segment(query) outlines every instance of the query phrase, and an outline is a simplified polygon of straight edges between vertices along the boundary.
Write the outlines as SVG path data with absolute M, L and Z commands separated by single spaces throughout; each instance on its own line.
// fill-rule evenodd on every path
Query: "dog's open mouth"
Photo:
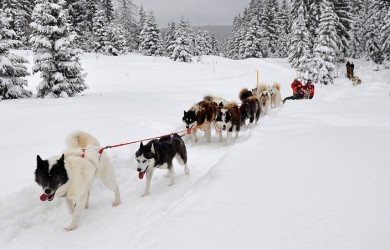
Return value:
M 47 201 L 45 200 L 52 201 L 54 198 L 55 193 L 52 194 L 48 195 L 47 194 L 43 194 L 40 196 L 40 200 L 43 201 Z
M 143 179 L 144 176 L 146 171 L 148 168 L 148 167 L 143 171 L 139 172 L 139 179 Z

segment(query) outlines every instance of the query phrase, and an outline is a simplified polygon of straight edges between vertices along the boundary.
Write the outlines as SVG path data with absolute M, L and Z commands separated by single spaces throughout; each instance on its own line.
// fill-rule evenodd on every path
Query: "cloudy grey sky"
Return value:
M 191 26 L 208 25 L 232 25 L 234 17 L 243 12 L 244 8 L 249 6 L 250 0 L 134 0 L 133 3 L 140 5 L 142 4 L 146 12 L 153 11 L 154 14 L 160 27 L 166 27 L 169 22 L 178 22 L 182 16 L 189 20 Z

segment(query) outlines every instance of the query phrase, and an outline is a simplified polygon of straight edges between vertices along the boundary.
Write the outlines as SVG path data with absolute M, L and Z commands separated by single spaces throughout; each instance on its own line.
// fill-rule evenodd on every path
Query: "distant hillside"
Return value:
M 195 32 L 201 29 L 209 31 L 210 33 L 214 33 L 216 38 L 220 43 L 224 42 L 227 36 L 231 33 L 232 27 L 231 25 L 207 25 L 205 26 L 192 26 L 192 28 Z M 166 28 L 162 28 L 161 31 L 162 35 L 164 35 L 166 31 Z

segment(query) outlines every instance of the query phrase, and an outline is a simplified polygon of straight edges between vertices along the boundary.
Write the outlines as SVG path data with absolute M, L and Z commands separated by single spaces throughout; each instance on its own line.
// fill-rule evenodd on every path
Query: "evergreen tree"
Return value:
M 0 3 L 1 9 L 5 12 L 7 16 L 11 18 L 9 21 L 10 28 L 15 31 L 17 38 L 21 41 L 23 45 L 28 45 L 28 36 L 30 35 L 31 31 L 29 24 L 31 21 L 31 16 L 33 5 L 32 1 L 26 0 L 2 0 Z
M 288 56 L 289 36 L 290 31 L 289 31 L 288 27 L 289 19 L 289 7 L 287 3 L 287 0 L 283 0 L 281 6 L 277 15 L 277 25 L 278 23 L 276 30 L 278 35 L 277 42 L 277 56 L 283 58 Z
M 10 49 L 15 48 L 21 46 L 21 42 L 15 39 L 16 35 L 15 31 L 10 29 L 10 23 L 9 25 L 10 17 L 9 19 L 3 11 L 4 10 L 0 10 L 0 99 L 11 99 L 23 97 L 28 97 L 32 95 L 31 91 L 25 90 L 23 86 L 27 86 L 27 80 L 21 78 L 29 75 L 27 68 L 23 63 L 28 63 L 28 60 L 20 56 L 14 54 L 10 52 Z
M 137 13 L 137 7 L 132 0 L 117 0 L 117 4 L 115 18 L 114 22 L 118 25 L 123 28 L 129 50 L 129 51 L 138 50 L 138 44 L 137 39 L 138 41 L 137 30 L 137 21 L 136 17 Z
M 349 46 L 349 50 L 348 55 L 356 59 L 361 58 L 364 52 L 365 43 L 364 34 L 364 29 L 365 23 L 368 18 L 368 8 L 367 3 L 363 0 L 357 0 L 353 2 L 351 9 L 351 13 L 353 17 L 352 25 L 350 34 L 351 38 Z
M 309 77 L 315 80 L 313 81 L 320 84 L 332 84 L 335 76 L 335 71 L 336 67 L 335 64 L 336 60 L 337 42 L 337 31 L 336 27 L 337 23 L 337 17 L 334 11 L 334 7 L 332 3 L 328 0 L 322 0 L 321 5 L 321 14 L 319 28 L 319 35 L 314 51 L 313 65 L 309 67 L 314 71 L 312 78 L 310 75 Z
M 292 67 L 298 70 L 301 70 L 307 66 L 303 65 L 303 60 L 306 55 L 311 54 L 310 45 L 309 33 L 306 26 L 306 21 L 304 11 L 304 6 L 302 3 L 298 10 L 298 14 L 293 22 L 291 33 L 290 42 L 289 54 L 288 58 L 290 63 Z
M 169 58 L 172 55 L 175 47 L 175 42 L 176 26 L 174 22 L 170 23 L 168 23 L 168 28 L 164 37 L 164 46 L 165 56 L 166 54 Z
M 172 54 L 170 57 L 172 60 L 182 62 L 191 62 L 192 60 L 191 47 L 190 31 L 191 32 L 188 22 L 182 17 L 178 25 L 175 36 L 175 46 Z
M 251 0 L 248 11 L 244 14 L 244 18 L 249 22 L 245 29 L 245 34 L 242 41 L 242 45 L 240 49 L 240 58 L 259 58 L 263 57 L 263 49 L 261 41 L 266 37 L 261 37 L 261 33 L 264 35 L 265 32 L 261 32 L 261 28 L 262 29 L 259 18 L 259 4 L 258 0 Z
M 93 22 L 93 37 L 92 48 L 92 52 L 97 53 L 105 53 L 106 51 L 106 46 L 108 42 L 108 28 L 106 16 L 103 10 L 97 10 L 94 17 Z
M 107 21 L 110 22 L 114 19 L 114 9 L 113 5 L 112 0 L 101 0 L 101 7 L 105 13 Z
M 365 40 L 366 38 L 365 50 L 367 54 L 367 58 L 378 64 L 382 63 L 384 59 L 382 48 L 381 31 L 382 26 L 384 25 L 383 21 L 385 17 L 385 12 L 382 10 L 387 10 L 385 3 L 385 1 L 381 0 L 372 0 L 369 4 L 369 10 L 368 15 L 369 17 L 365 31 Z
M 140 43 L 139 50 L 142 55 L 148 55 L 146 56 L 157 55 L 162 55 L 162 43 L 161 38 L 160 31 L 158 27 L 154 16 L 152 12 L 150 12 L 144 24 L 144 26 L 140 34 Z
M 382 45 L 383 43 L 382 49 L 384 56 L 384 64 L 386 68 L 390 68 L 390 9 L 389 9 L 384 19 L 384 25 L 382 28 L 382 35 L 383 33 L 382 41 Z
M 106 29 L 105 38 L 106 40 L 104 44 L 103 51 L 104 54 L 117 56 L 123 54 L 127 54 L 128 52 L 128 48 L 126 43 L 126 39 L 124 34 L 124 30 L 120 27 L 116 27 L 115 25 L 110 24 Z
M 141 5 L 138 12 L 138 21 L 136 25 L 136 30 L 134 36 L 135 34 L 135 45 L 136 43 L 135 49 L 138 50 L 139 50 L 140 42 L 141 44 L 140 38 L 140 34 L 144 26 L 145 22 L 147 18 L 147 16 L 142 5 Z
M 214 33 L 211 33 L 211 42 L 210 40 L 211 48 L 211 54 L 214 55 L 219 55 L 220 53 L 220 46 L 218 40 L 216 38 Z
M 266 45 L 267 56 L 270 57 L 276 57 L 277 55 L 277 42 L 278 38 L 277 33 L 277 19 L 276 15 L 279 10 L 279 5 L 278 0 L 266 0 L 264 3 L 264 22 L 263 26 L 266 31 L 266 38 L 268 42 Z
M 79 61 L 79 57 L 81 50 L 74 47 L 74 42 L 75 34 L 70 32 L 69 26 L 67 22 L 67 13 L 63 8 L 65 2 L 61 0 L 57 1 L 55 0 L 38 0 L 33 12 L 31 26 L 33 30 L 31 41 L 33 45 L 34 59 L 33 73 L 41 72 L 41 76 L 42 80 L 37 87 L 37 97 L 65 97 L 72 96 L 83 91 L 88 87 L 85 84 L 85 75 L 81 74 L 82 69 Z
M 337 16 L 336 22 L 336 26 L 338 41 L 338 48 L 336 56 L 338 62 L 345 62 L 345 57 L 348 53 L 349 43 L 351 39 L 350 34 L 352 20 L 350 6 L 350 0 L 332 0 L 334 7 L 335 13 Z

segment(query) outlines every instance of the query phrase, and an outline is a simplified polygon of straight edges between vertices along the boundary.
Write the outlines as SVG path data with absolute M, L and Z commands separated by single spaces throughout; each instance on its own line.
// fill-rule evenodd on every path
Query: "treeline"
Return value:
M 232 32 L 228 38 L 224 47 L 224 54 L 228 57 L 234 59 L 277 57 L 287 57 L 292 67 L 298 71 L 302 79 L 312 79 L 317 83 L 327 84 L 332 83 L 335 76 L 336 63 L 345 61 L 345 57 L 360 58 L 365 58 L 378 64 L 384 64 L 386 68 L 390 68 L 390 1 L 386 0 L 290 0 L 289 3 L 285 0 L 280 4 L 278 0 L 252 0 L 246 9 L 234 19 Z

